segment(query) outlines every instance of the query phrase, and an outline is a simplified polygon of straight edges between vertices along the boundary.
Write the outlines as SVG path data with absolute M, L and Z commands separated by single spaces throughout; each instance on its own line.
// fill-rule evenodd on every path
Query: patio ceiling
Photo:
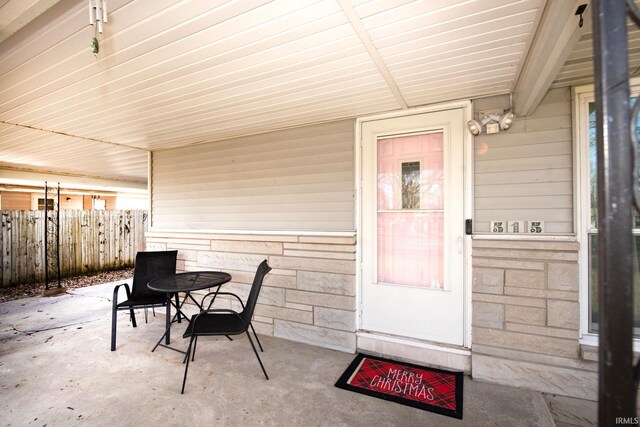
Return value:
M 109 21 L 98 36 L 100 51 L 96 58 L 88 48 L 96 28 L 88 25 L 86 0 L 62 0 L 0 43 L 0 167 L 73 174 L 142 182 L 147 177 L 147 152 L 386 111 L 403 109 L 449 100 L 512 93 L 543 15 L 546 0 L 352 0 L 245 0 L 241 1 L 109 0 Z M 9 0 L 2 7 L 17 2 Z

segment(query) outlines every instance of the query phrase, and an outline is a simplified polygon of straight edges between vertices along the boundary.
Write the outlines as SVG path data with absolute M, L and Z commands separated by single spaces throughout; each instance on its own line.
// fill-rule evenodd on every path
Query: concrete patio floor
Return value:
M 145 324 L 143 311 L 137 315 L 139 328 L 133 329 L 122 311 L 119 315 L 117 351 L 110 352 L 111 297 L 114 284 L 104 284 L 70 291 L 60 296 L 29 298 L 0 304 L 0 426 L 36 426 L 221 425 L 244 426 L 262 425 L 293 426 L 554 426 L 551 407 L 559 425 L 589 425 L 593 402 L 577 402 L 529 391 L 479 382 L 466 377 L 464 385 L 464 419 L 460 420 L 335 388 L 333 384 L 352 360 L 354 355 L 266 336 L 260 336 L 265 351 L 261 356 L 271 380 L 266 381 L 245 336 L 230 342 L 225 337 L 200 339 L 195 363 L 191 364 L 185 394 L 179 394 L 184 368 L 181 354 L 164 348 L 150 352 L 163 330 L 164 314 L 158 313 Z M 172 345 L 184 349 L 188 343 L 180 337 L 184 325 L 174 325 Z

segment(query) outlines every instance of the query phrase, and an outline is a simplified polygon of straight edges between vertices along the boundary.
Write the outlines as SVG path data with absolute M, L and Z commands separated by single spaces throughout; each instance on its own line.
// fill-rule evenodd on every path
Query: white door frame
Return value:
M 362 136 L 361 129 L 364 122 L 436 112 L 462 108 L 464 124 L 473 117 L 471 100 L 462 100 L 402 111 L 362 117 L 356 119 L 354 148 L 356 160 L 355 165 L 356 207 L 355 212 L 356 236 L 357 240 L 356 251 L 356 332 L 361 332 L 362 294 L 362 178 Z M 471 236 L 465 235 L 463 239 L 464 277 L 463 282 L 464 344 L 464 348 L 471 348 L 471 299 L 472 295 L 471 282 L 472 273 L 471 262 Z M 464 219 L 473 218 L 473 139 L 466 127 L 463 131 L 464 173 L 463 180 L 464 184 L 463 207 Z

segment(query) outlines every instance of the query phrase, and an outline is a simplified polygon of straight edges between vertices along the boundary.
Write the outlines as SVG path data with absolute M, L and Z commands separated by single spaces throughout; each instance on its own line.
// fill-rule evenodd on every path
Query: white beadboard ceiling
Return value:
M 142 182 L 147 177 L 147 152 L 386 111 L 402 109 L 449 100 L 511 92 L 540 19 L 546 0 L 320 0 L 245 0 L 239 1 L 109 0 L 109 22 L 104 27 L 97 58 L 88 49 L 96 28 L 88 25 L 87 1 L 61 0 L 0 43 L 0 167 L 48 171 Z M 3 2 L 2 10 L 17 0 Z
M 60 0 L 0 0 L 0 43 L 43 13 Z

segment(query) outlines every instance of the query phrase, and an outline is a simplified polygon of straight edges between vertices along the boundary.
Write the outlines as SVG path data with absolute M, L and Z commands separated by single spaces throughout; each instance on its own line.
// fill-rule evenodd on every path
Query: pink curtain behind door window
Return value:
M 377 174 L 378 178 L 377 248 L 377 277 L 379 283 L 409 285 L 436 288 L 444 288 L 444 170 L 443 137 L 442 133 L 435 133 L 378 140 Z M 402 210 L 402 178 L 401 167 L 402 163 L 419 161 L 421 165 L 420 182 L 420 210 Z

